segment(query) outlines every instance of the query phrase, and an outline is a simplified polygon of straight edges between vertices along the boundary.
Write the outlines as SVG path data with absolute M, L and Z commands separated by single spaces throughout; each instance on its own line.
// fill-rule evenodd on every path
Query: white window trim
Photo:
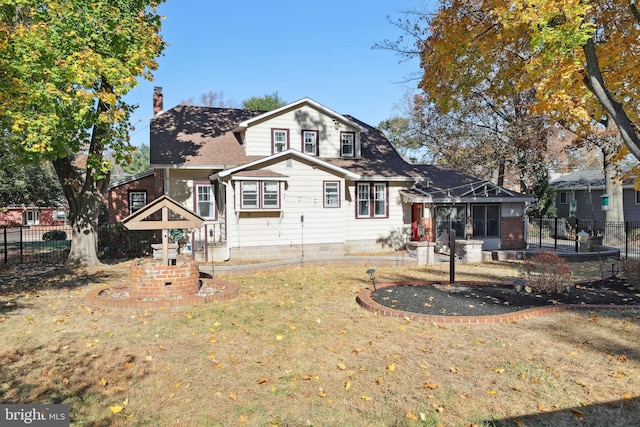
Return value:
M 302 130 L 302 152 L 309 155 L 314 156 L 319 155 L 319 132 L 316 130 Z M 307 151 L 307 142 L 306 140 L 307 134 L 313 135 L 313 148 L 313 152 Z
M 339 181 L 324 181 L 323 184 L 323 208 L 341 208 L 341 187 Z M 335 205 L 327 203 L 329 199 L 328 196 L 329 194 L 327 190 L 328 184 L 335 185 L 335 193 L 330 193 L 337 198 Z
M 193 190 L 194 194 L 194 211 L 199 215 L 204 218 L 209 219 L 217 219 L 217 213 L 215 195 L 214 187 L 211 183 L 203 182 L 194 182 L 194 186 Z M 205 216 L 201 214 L 200 209 L 200 198 L 199 200 L 200 193 L 198 189 L 202 187 L 208 187 L 210 200 L 209 201 L 211 212 L 211 216 Z
M 272 137 L 272 153 L 278 153 L 284 151 L 285 151 L 290 148 L 289 135 L 289 129 L 279 128 L 273 128 L 271 133 Z M 276 148 L 276 134 L 278 134 L 279 133 L 283 133 L 285 137 L 284 147 L 279 152 Z
M 340 151 L 341 157 L 346 157 L 350 158 L 355 157 L 355 154 L 356 136 L 355 132 L 341 132 L 340 135 Z M 349 145 L 351 148 L 351 153 L 345 153 L 344 147 L 345 147 L 344 141 L 343 137 L 348 135 L 351 136 L 351 144 Z
M 388 218 L 389 214 L 389 205 L 388 196 L 389 186 L 387 182 L 364 182 L 356 184 L 356 218 Z M 360 209 L 360 202 L 366 200 L 360 198 L 360 188 L 365 187 L 367 188 L 367 200 L 366 198 L 368 213 L 366 214 L 361 214 Z M 376 213 L 376 204 L 381 201 L 384 203 L 384 213 L 380 214 Z M 377 198 L 376 188 L 383 187 L 382 198 Z
M 262 179 L 260 180 L 240 180 L 240 210 L 249 210 L 254 211 L 259 210 L 268 211 L 281 210 L 281 187 L 280 180 L 270 179 Z M 256 190 L 256 205 L 249 205 L 245 204 L 245 185 L 249 183 L 255 183 L 257 187 Z M 276 204 L 271 204 L 266 203 L 266 184 L 272 184 L 276 182 L 276 189 L 275 193 L 276 197 Z
M 147 204 L 147 192 L 143 190 L 133 190 L 128 192 L 128 206 L 129 214 L 131 214 L 143 207 Z M 134 210 L 133 202 L 132 197 L 135 194 L 139 194 L 144 195 L 144 200 L 143 204 L 139 208 Z

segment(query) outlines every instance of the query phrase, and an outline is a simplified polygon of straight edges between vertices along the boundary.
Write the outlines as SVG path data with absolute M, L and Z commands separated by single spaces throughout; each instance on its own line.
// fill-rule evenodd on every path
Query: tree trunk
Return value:
M 90 267 L 102 264 L 97 257 L 97 237 L 99 209 L 109 180 L 108 176 L 96 182 L 91 175 L 83 176 L 80 171 L 74 166 L 71 157 L 56 159 L 53 163 L 62 186 L 65 197 L 69 205 L 69 218 L 72 230 L 72 238 L 70 252 L 66 264 L 70 267 Z

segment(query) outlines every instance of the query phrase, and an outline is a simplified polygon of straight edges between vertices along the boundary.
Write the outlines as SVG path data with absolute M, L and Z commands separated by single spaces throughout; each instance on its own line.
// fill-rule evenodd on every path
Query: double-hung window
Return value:
M 215 218 L 216 214 L 215 207 L 215 200 L 213 186 L 209 183 L 195 183 L 195 212 L 203 218 Z
M 250 181 L 249 180 L 241 182 L 241 209 L 280 209 L 280 181 Z
M 129 213 L 130 215 L 143 207 L 147 204 L 147 195 L 146 191 L 130 191 L 128 195 Z
M 302 135 L 303 153 L 315 156 L 319 155 L 318 138 L 318 131 L 308 130 L 303 130 Z
M 341 155 L 344 157 L 355 157 L 355 132 L 341 132 Z
M 278 153 L 287 150 L 289 147 L 289 133 L 288 129 L 272 129 L 272 149 L 273 153 Z
M 357 183 L 357 218 L 388 217 L 388 208 L 387 197 L 388 189 L 386 183 Z
M 327 181 L 323 183 L 324 189 L 324 207 L 329 208 L 340 207 L 340 183 L 335 181 Z

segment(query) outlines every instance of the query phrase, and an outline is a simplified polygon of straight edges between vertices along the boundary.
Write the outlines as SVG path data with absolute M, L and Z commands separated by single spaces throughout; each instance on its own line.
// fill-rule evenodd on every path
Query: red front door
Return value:
M 422 220 L 423 218 L 423 208 L 424 208 L 422 203 L 414 203 L 412 206 L 412 241 L 420 241 L 424 235 L 424 229 Z

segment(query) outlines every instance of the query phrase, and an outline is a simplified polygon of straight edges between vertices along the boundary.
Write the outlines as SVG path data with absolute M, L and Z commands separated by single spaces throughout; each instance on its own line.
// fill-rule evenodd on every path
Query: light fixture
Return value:
M 617 272 L 616 265 L 617 267 L 617 260 L 615 257 L 611 257 L 609 260 L 611 265 L 611 273 L 612 277 L 615 277 Z
M 377 289 L 376 290 L 375 279 L 375 274 L 376 270 L 372 268 L 370 269 L 369 269 L 365 272 L 368 274 L 373 286 L 375 292 Z
M 334 119 L 333 117 L 333 122 L 335 130 L 338 130 L 340 126 L 340 124 L 335 117 Z
M 513 281 L 515 292 L 518 293 L 518 294 L 522 292 L 524 284 L 524 281 L 520 279 L 516 279 Z

